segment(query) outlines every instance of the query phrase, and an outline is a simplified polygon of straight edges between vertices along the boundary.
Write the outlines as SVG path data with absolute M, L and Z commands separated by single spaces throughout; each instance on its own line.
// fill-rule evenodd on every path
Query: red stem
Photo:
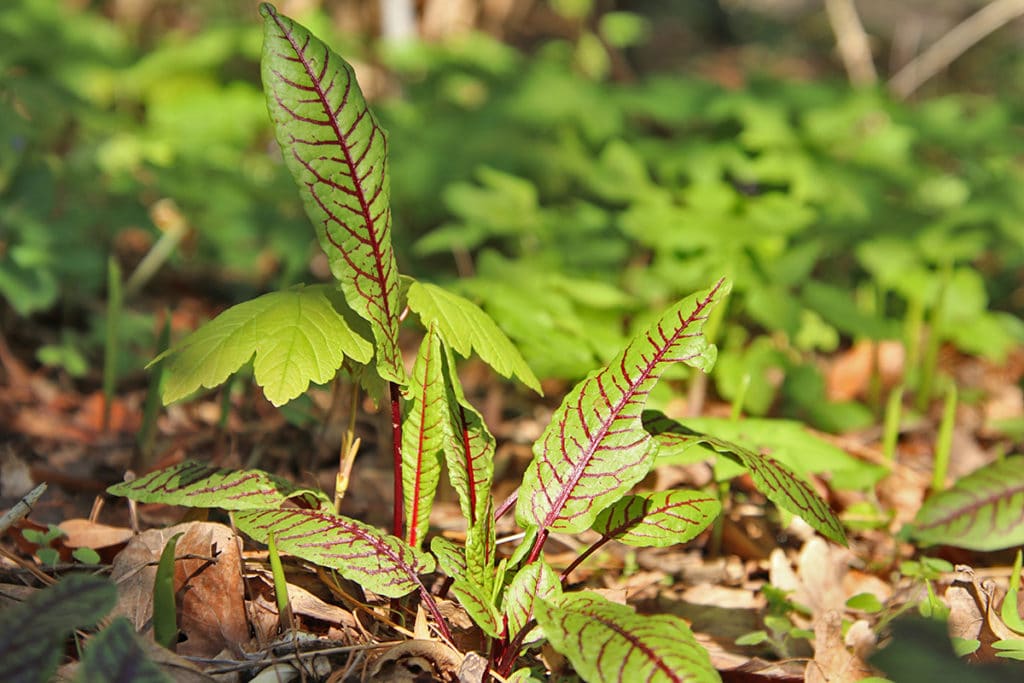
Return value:
M 392 427 L 393 433 L 393 464 L 394 478 L 393 533 L 396 537 L 403 538 L 403 511 L 404 507 L 402 475 L 402 459 L 401 446 L 402 440 L 401 417 L 400 388 L 396 382 L 389 382 Z
M 590 556 L 609 541 L 612 538 L 608 536 L 601 536 L 603 537 L 590 546 L 562 571 L 559 578 L 563 586 L 567 580 L 570 573 Z

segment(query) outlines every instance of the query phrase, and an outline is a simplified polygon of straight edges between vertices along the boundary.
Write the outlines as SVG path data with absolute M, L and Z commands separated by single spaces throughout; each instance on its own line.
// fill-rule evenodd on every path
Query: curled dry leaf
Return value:
M 445 683 L 454 683 L 459 680 L 459 672 L 463 657 L 442 642 L 423 640 L 410 640 L 391 648 L 376 661 L 369 680 L 379 683 L 411 683 L 422 680 L 441 681 Z

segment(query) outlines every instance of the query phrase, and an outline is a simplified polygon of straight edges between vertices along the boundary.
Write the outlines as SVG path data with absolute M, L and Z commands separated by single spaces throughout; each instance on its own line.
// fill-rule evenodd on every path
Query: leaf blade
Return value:
M 171 357 L 166 366 L 167 376 L 162 395 L 163 403 L 168 404 L 186 397 L 201 387 L 214 388 L 254 357 L 254 376 L 266 396 L 275 406 L 283 405 L 306 390 L 310 382 L 325 383 L 332 379 L 346 356 L 364 364 L 372 358 L 373 346 L 350 328 L 343 316 L 335 310 L 324 286 L 300 287 L 281 292 L 273 292 L 230 308 L 195 331 L 168 353 Z
M 625 496 L 599 514 L 592 527 L 594 531 L 628 545 L 646 547 L 664 547 L 692 540 L 711 524 L 721 511 L 721 503 L 714 497 L 699 491 L 672 490 Z
M 348 302 L 359 315 L 371 323 L 377 350 L 377 369 L 382 378 L 404 386 L 406 378 L 398 343 L 398 273 L 391 242 L 391 213 L 386 135 L 364 100 L 352 67 L 300 24 L 278 13 L 272 5 L 265 3 L 259 7 L 264 20 L 264 42 L 261 71 L 268 108 L 286 164 L 302 191 L 303 204 Z
M 1024 456 L 1013 456 L 998 460 L 973 472 L 957 481 L 952 487 L 927 499 L 918 512 L 912 526 L 914 539 L 926 544 L 943 544 L 981 551 L 996 550 L 1024 544 Z
M 425 327 L 436 322 L 440 334 L 453 349 L 463 357 L 468 357 L 475 350 L 479 357 L 505 378 L 515 377 L 539 394 L 543 394 L 539 381 L 519 351 L 497 325 L 491 317 L 471 301 L 435 285 L 416 281 L 410 285 L 408 293 L 408 304 L 411 310 L 419 315 Z
M 575 534 L 589 527 L 599 511 L 619 498 L 649 471 L 657 448 L 655 441 L 642 427 L 641 414 L 648 393 L 671 363 L 682 362 L 701 370 L 708 370 L 714 363 L 717 349 L 701 334 L 711 308 L 730 290 L 727 282 L 721 279 L 713 288 L 684 299 L 670 308 L 645 331 L 636 336 L 624 350 L 604 368 L 591 374 L 570 392 L 556 411 L 540 439 L 534 444 L 534 458 L 525 473 L 516 510 L 519 524 Z
M 260 470 L 248 470 L 242 471 L 218 468 L 193 461 L 186 461 L 171 467 L 155 471 L 131 482 L 124 482 L 107 487 L 108 493 L 145 503 L 161 503 L 194 507 L 219 507 L 225 510 L 240 510 L 277 508 L 290 499 L 299 499 L 307 505 L 332 506 L 330 499 L 322 492 L 297 486 Z
M 235 515 L 235 522 L 240 529 L 258 541 L 265 543 L 272 533 L 275 537 L 277 547 L 281 550 L 323 566 L 334 568 L 345 577 L 380 595 L 397 598 L 423 587 L 417 575 L 431 572 L 434 568 L 433 556 L 413 548 L 397 537 L 384 534 L 371 526 L 349 518 L 312 510 L 286 509 L 281 510 L 246 510 Z
M 650 682 L 716 682 L 721 680 L 706 650 L 700 646 L 684 620 L 671 615 L 640 616 L 630 607 L 613 603 L 593 593 L 583 592 L 564 595 L 554 601 L 538 601 L 535 607 L 537 619 L 554 648 L 567 656 L 580 676 L 591 683 L 606 683 L 642 680 Z
M 845 531 L 838 517 L 829 506 L 805 480 L 788 467 L 771 457 L 740 445 L 708 434 L 699 433 L 655 411 L 646 411 L 644 418 L 645 425 L 657 438 L 665 438 L 675 447 L 688 442 L 705 444 L 714 451 L 738 463 L 748 471 L 757 489 L 776 505 L 799 516 L 814 528 L 828 538 L 843 545 L 847 544 Z

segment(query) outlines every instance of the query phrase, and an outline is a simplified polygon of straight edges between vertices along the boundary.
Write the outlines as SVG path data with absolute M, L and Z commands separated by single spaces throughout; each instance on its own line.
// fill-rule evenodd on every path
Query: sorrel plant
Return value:
M 495 511 L 492 493 L 495 439 L 461 389 L 455 358 L 475 353 L 502 375 L 540 391 L 539 381 L 495 323 L 473 303 L 440 287 L 400 275 L 391 246 L 387 138 L 362 96 L 351 66 L 301 26 L 264 3 L 263 83 L 278 142 L 338 283 L 272 293 L 230 309 L 170 350 L 163 401 L 179 400 L 201 387 L 215 387 L 252 359 L 255 379 L 271 402 L 280 405 L 301 394 L 311 382 L 329 382 L 343 367 L 353 380 L 377 389 L 377 397 L 391 408 L 395 484 L 394 524 L 391 534 L 338 514 L 323 492 L 300 488 L 258 470 L 230 471 L 188 462 L 109 489 L 138 501 L 230 509 L 239 528 L 259 542 L 274 540 L 279 550 L 335 570 L 380 596 L 399 597 L 416 591 L 440 636 L 451 639 L 449 628 L 421 576 L 439 570 L 451 579 L 451 591 L 489 640 L 490 666 L 504 677 L 512 674 L 524 649 L 546 638 L 586 680 L 719 680 L 718 674 L 684 622 L 675 616 L 643 616 L 590 592 L 562 593 L 569 572 L 610 539 L 634 546 L 666 546 L 694 539 L 714 521 L 722 507 L 714 493 L 681 490 L 629 493 L 655 465 L 659 450 L 702 444 L 745 467 L 766 496 L 836 542 L 845 543 L 844 531 L 834 513 L 806 482 L 780 463 L 757 452 L 691 430 L 645 407 L 650 390 L 669 367 L 679 362 L 706 373 L 714 365 L 716 349 L 703 334 L 708 315 L 730 291 L 725 279 L 669 307 L 603 368 L 590 374 L 565 397 L 533 449 L 535 454 L 517 494 Z M 432 503 L 444 466 L 468 527 L 462 546 L 437 536 L 424 551 Z M 550 533 L 579 533 L 591 528 L 601 538 L 560 574 L 544 561 L 543 550 Z M 409 311 L 418 315 L 424 337 L 411 373 L 405 370 L 398 345 L 398 330 Z M 525 540 L 507 557 L 498 557 L 494 520 L 513 507 Z

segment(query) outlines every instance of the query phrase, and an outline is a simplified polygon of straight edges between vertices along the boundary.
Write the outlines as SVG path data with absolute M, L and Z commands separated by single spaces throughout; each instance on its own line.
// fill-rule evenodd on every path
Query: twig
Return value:
M 874 85 L 878 79 L 870 48 L 870 42 L 858 14 L 853 0 L 825 0 L 826 11 L 833 31 L 836 37 L 837 47 L 850 82 L 857 86 Z
M 16 522 L 25 517 L 31 512 L 33 506 L 46 490 L 47 484 L 44 482 L 38 485 L 22 498 L 9 510 L 0 518 L 0 536 Z
M 889 88 L 897 96 L 901 98 L 907 97 L 974 45 L 1001 27 L 1024 14 L 1024 0 L 995 0 L 978 11 L 956 26 L 932 44 L 929 48 L 912 60 L 890 79 Z

